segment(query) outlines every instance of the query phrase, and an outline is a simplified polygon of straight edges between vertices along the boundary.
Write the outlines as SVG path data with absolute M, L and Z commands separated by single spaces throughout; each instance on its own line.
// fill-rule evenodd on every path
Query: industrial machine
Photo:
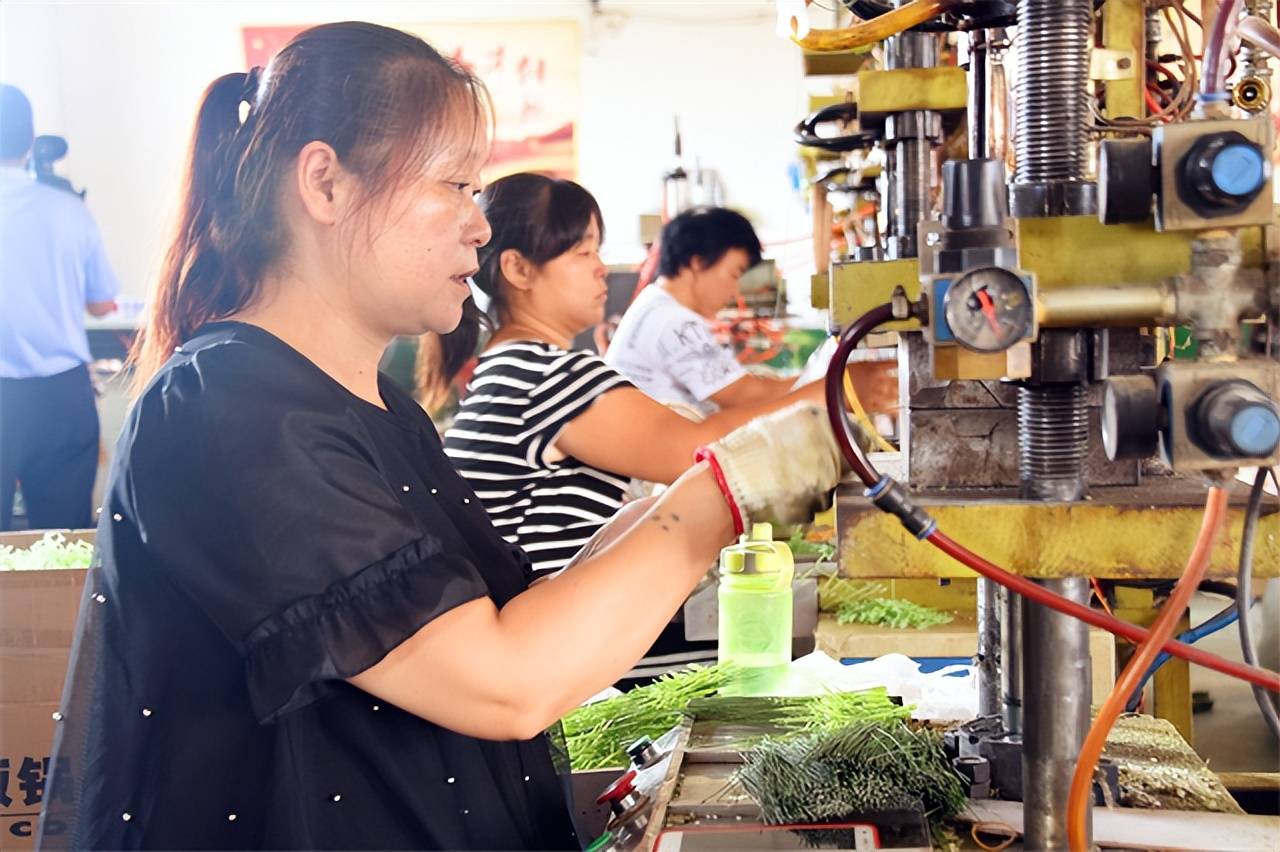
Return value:
M 843 0 L 856 19 L 848 28 L 809 30 L 793 20 L 794 39 L 810 53 L 858 57 L 857 86 L 798 125 L 796 141 L 820 152 L 815 234 L 825 255 L 830 228 L 827 192 L 855 195 L 839 246 L 815 280 L 814 303 L 826 307 L 843 342 L 827 388 L 833 424 L 862 484 L 844 489 L 837 500 L 841 572 L 853 577 L 962 576 L 957 559 L 981 574 L 978 613 L 981 712 L 999 721 L 982 735 L 1000 749 L 1020 748 L 1027 849 L 1083 848 L 1089 844 L 1087 807 L 1068 832 L 1068 800 L 1094 781 L 1090 728 L 1088 622 L 1122 632 L 1088 607 L 1091 578 L 1178 579 L 1187 573 L 1235 575 L 1235 549 L 1214 547 L 1210 519 L 1239 468 L 1267 469 L 1280 462 L 1280 367 L 1270 339 L 1280 315 L 1269 52 L 1279 44 L 1270 0 L 1198 2 L 1199 16 L 1180 0 Z M 871 333 L 896 330 L 902 379 L 901 482 L 881 474 L 849 438 L 840 373 L 846 356 Z M 1253 669 L 1255 687 L 1276 689 L 1277 676 Z M 1211 492 L 1201 537 L 1196 534 L 1206 487 Z M 948 528 L 970 534 L 964 547 L 942 534 Z M 1274 573 L 1275 560 L 1258 558 L 1257 574 Z M 1176 590 L 1163 609 L 1179 607 Z

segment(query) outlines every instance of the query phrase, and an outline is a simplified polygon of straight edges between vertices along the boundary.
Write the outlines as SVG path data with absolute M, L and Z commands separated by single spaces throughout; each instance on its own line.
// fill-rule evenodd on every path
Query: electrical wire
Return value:
M 1239 616 L 1238 606 L 1234 602 L 1204 622 L 1178 635 L 1178 641 L 1192 644 L 1235 623 Z M 1134 712 L 1141 703 L 1144 691 L 1147 685 L 1161 667 L 1173 657 L 1164 651 L 1155 659 L 1126 703 L 1126 712 Z
M 853 411 L 856 421 L 881 451 L 893 453 L 899 451 L 881 435 L 872 422 L 860 400 L 853 385 L 852 379 L 846 370 L 844 382 L 845 395 Z
M 1150 87 L 1146 87 L 1143 93 L 1145 102 L 1152 113 L 1159 113 L 1162 109 L 1161 105 L 1155 100 Z
M 1280 480 L 1276 480 L 1274 471 L 1260 467 L 1251 489 L 1246 511 L 1237 581 L 1236 605 L 1239 613 L 1238 630 L 1243 658 L 1246 664 L 1256 665 L 1257 655 L 1249 621 L 1249 612 L 1251 601 L 1252 568 L 1257 528 L 1260 515 L 1265 478 L 1269 473 L 1280 489 Z M 1280 740 L 1280 714 L 1270 696 L 1256 685 L 1252 689 L 1255 700 L 1268 727 L 1276 738 Z
M 1146 641 L 1151 634 L 1148 630 L 1058 595 L 1023 577 L 1013 574 L 954 541 L 934 527 L 922 538 L 980 575 L 1040 604 L 1136 643 Z M 852 427 L 846 414 L 841 375 L 850 353 L 864 337 L 878 326 L 895 318 L 891 304 L 883 304 L 869 311 L 845 329 L 827 372 L 825 387 L 828 416 L 838 445 L 854 473 L 870 491 L 883 488 L 888 480 L 877 471 L 852 437 Z M 1280 692 L 1280 674 L 1252 665 L 1246 665 L 1171 639 L 1163 643 L 1163 649 L 1188 661 L 1275 692 Z
M 1097 578 L 1090 577 L 1089 580 L 1093 593 L 1104 611 L 1108 614 L 1113 614 L 1113 611 Z
M 1140 644 L 1093 721 L 1077 759 L 1067 803 L 1068 844 L 1072 852 L 1089 852 L 1088 826 L 1092 797 L 1093 776 L 1107 739 L 1116 721 L 1123 712 L 1129 696 L 1166 641 L 1170 638 L 1211 562 L 1212 550 L 1226 519 L 1227 490 L 1216 486 L 1209 489 L 1201 529 L 1182 576 L 1151 628 L 1149 638 Z
M 1108 133 L 1149 135 L 1154 127 L 1158 124 L 1185 119 L 1194 110 L 1196 99 L 1195 95 L 1198 77 L 1195 69 L 1194 52 L 1190 44 L 1190 31 L 1185 10 L 1178 6 L 1164 8 L 1163 14 L 1181 51 L 1180 61 L 1183 74 L 1181 81 L 1162 65 L 1155 66 L 1171 80 L 1179 81 L 1179 85 L 1169 104 L 1163 107 L 1151 104 L 1145 91 L 1143 95 L 1152 114 L 1141 118 L 1104 116 L 1093 98 L 1088 102 L 1094 123 L 1089 127 L 1093 133 Z M 1180 16 L 1181 28 L 1174 19 L 1174 12 Z
M 1021 834 L 1014 827 L 1002 822 L 983 821 L 972 824 L 970 831 L 971 838 L 978 847 L 986 852 L 1001 852 L 1011 846 Z M 995 834 L 1002 838 L 997 844 L 989 844 L 983 841 L 979 833 Z

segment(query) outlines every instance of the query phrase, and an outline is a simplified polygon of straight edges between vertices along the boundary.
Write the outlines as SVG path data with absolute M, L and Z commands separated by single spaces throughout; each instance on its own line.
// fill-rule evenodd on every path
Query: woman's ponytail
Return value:
M 477 150 L 489 136 L 491 113 L 484 87 L 476 77 L 412 34 L 362 21 L 317 25 L 298 34 L 273 57 L 265 71 L 229 74 L 215 80 L 205 91 L 196 119 L 178 211 L 176 232 L 150 300 L 147 322 L 131 354 L 140 390 L 180 344 L 209 322 L 235 316 L 258 299 L 265 281 L 288 251 L 288 233 L 280 199 L 299 152 L 310 142 L 325 142 L 356 180 L 366 214 L 421 175 L 426 166 L 454 153 L 460 143 Z
M 497 323 L 470 298 L 464 303 L 463 316 L 457 328 L 447 334 L 428 333 L 420 336 L 416 368 L 416 382 L 420 403 L 430 411 L 435 411 L 447 402 L 452 385 L 467 365 L 478 353 L 483 335 L 492 331 Z
M 244 151 L 247 133 L 242 132 L 241 107 L 257 85 L 257 73 L 230 73 L 215 80 L 205 91 L 196 120 L 182 192 L 176 234 L 164 260 L 159 282 L 151 296 L 146 324 L 139 335 L 131 355 L 140 389 L 183 341 L 206 322 L 228 315 L 244 305 L 244 289 L 218 240 L 233 215 L 235 174 Z

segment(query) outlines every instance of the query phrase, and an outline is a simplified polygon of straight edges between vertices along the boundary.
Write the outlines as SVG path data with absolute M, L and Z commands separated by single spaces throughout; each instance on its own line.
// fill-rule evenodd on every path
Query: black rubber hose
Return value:
M 1265 479 L 1269 472 L 1267 468 L 1259 468 L 1250 493 L 1242 536 L 1242 543 L 1237 580 L 1238 629 L 1243 657 L 1246 664 L 1256 665 L 1256 650 L 1249 623 L 1249 614 L 1252 601 L 1251 593 L 1252 567 L 1257 527 L 1260 515 Z M 1267 691 L 1253 684 L 1252 689 L 1255 700 L 1273 736 L 1280 740 L 1280 714 Z
M 874 147 L 881 137 L 877 133 L 862 132 L 832 137 L 821 137 L 816 134 L 816 127 L 821 124 L 837 121 L 852 121 L 858 116 L 857 103 L 842 102 L 823 107 L 800 121 L 794 129 L 794 138 L 797 143 L 806 146 L 834 152 L 844 152 L 856 150 L 865 150 Z

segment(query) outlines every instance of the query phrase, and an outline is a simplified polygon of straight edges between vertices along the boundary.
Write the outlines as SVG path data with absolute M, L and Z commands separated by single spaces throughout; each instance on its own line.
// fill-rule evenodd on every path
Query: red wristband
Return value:
M 730 511 L 734 527 L 735 537 L 740 536 L 745 532 L 745 527 L 741 513 L 733 494 L 730 489 L 720 464 L 711 449 L 707 447 L 700 447 L 695 454 L 695 462 L 706 461 L 709 466 Z

